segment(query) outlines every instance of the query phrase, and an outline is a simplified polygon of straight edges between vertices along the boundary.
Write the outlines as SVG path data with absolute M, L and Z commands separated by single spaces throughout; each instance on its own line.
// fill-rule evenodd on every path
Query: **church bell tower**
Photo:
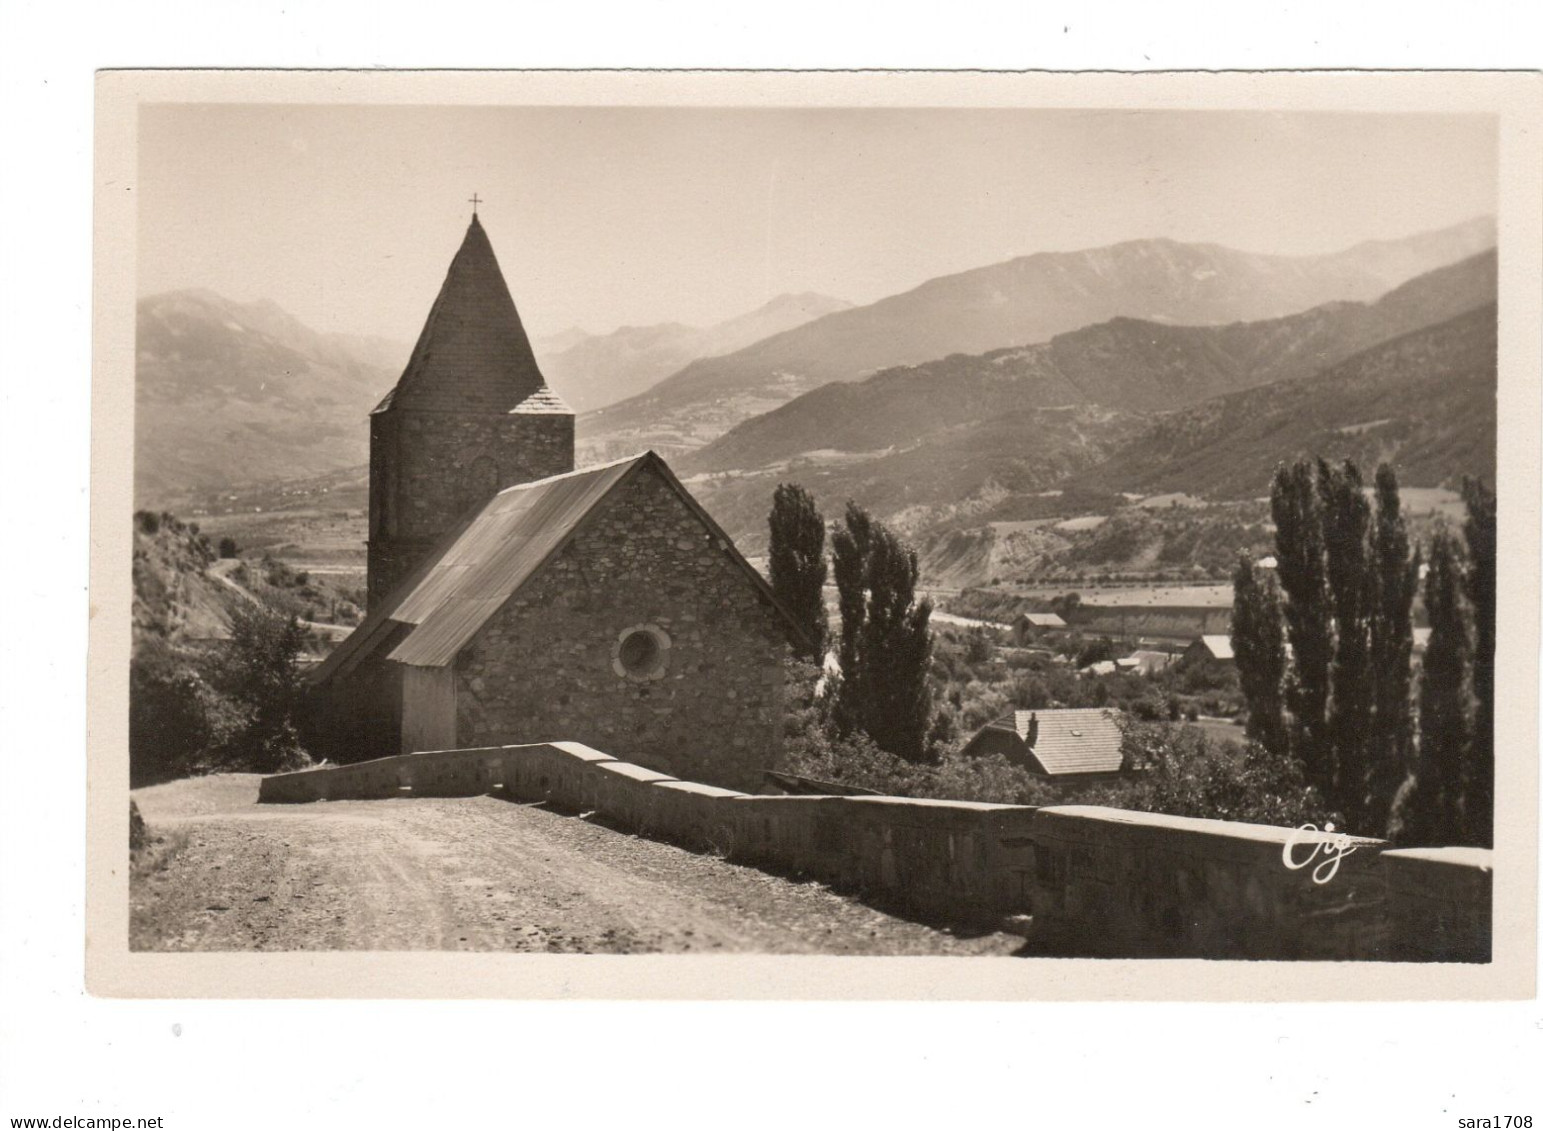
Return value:
M 574 413 L 545 383 L 487 236 L 475 212 L 399 382 L 370 415 L 370 479 L 367 593 L 372 608 L 415 568 L 427 551 L 472 508 L 506 487 L 574 470 Z

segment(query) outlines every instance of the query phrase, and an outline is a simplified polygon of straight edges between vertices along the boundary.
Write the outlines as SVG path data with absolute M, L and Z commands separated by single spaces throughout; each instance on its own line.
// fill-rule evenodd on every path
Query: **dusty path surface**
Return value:
M 544 809 L 489 797 L 328 802 L 303 805 L 257 805 L 257 775 L 219 775 L 146 788 L 132 793 L 153 835 L 161 837 L 159 865 L 136 869 L 131 882 L 131 947 L 146 950 L 295 950 L 328 949 L 522 951 L 582 953 L 707 952 L 1010 955 L 1023 941 L 1009 934 L 956 933 L 883 913 L 813 883 L 798 883 Z

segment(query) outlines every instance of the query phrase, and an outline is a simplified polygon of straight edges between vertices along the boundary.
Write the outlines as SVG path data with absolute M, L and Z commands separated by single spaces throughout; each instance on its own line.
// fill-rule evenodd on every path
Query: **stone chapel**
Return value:
M 781 752 L 783 663 L 795 624 L 757 572 L 655 452 L 575 471 L 574 414 L 545 382 L 484 228 L 474 215 L 399 382 L 371 414 L 367 617 L 310 676 L 309 745 L 334 761 L 355 761 L 418 750 L 572 740 L 684 779 L 754 790 Z

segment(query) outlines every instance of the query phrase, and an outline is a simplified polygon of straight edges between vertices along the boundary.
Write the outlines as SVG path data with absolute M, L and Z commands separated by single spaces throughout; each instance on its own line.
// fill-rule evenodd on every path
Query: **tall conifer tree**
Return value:
M 1288 750 L 1283 700 L 1286 660 L 1279 597 L 1273 580 L 1266 571 L 1257 570 L 1249 554 L 1243 553 L 1239 557 L 1234 573 L 1234 607 L 1232 625 L 1232 643 L 1242 691 L 1248 704 L 1247 737 L 1256 740 L 1277 756 L 1285 756 Z
M 1271 493 L 1271 509 L 1276 528 L 1277 575 L 1285 596 L 1284 619 L 1293 657 L 1285 698 L 1291 715 L 1290 744 L 1292 754 L 1301 762 L 1309 782 L 1331 798 L 1337 776 L 1328 729 L 1329 682 L 1333 651 L 1333 630 L 1327 582 L 1321 510 L 1312 462 L 1304 460 L 1277 469 Z
M 1352 461 L 1335 468 L 1320 459 L 1318 467 L 1318 489 L 1322 518 L 1327 586 L 1333 617 L 1333 659 L 1330 670 L 1327 739 L 1333 750 L 1334 777 L 1329 796 L 1351 828 L 1365 830 L 1370 787 L 1368 747 L 1373 703 L 1370 644 L 1370 620 L 1372 588 L 1368 534 L 1370 513 L 1359 470 Z
M 1479 480 L 1465 477 L 1462 492 L 1468 512 L 1463 530 L 1469 559 L 1463 582 L 1473 621 L 1472 691 L 1475 699 L 1470 753 L 1465 763 L 1464 802 L 1465 843 L 1492 846 L 1494 813 L 1494 678 L 1497 605 L 1496 574 L 1497 537 L 1495 493 Z
M 833 720 L 839 733 L 846 735 L 862 726 L 862 705 L 866 698 L 862 648 L 868 604 L 867 591 L 867 564 L 874 523 L 866 511 L 849 500 L 843 522 L 832 531 L 832 567 L 838 593 L 841 633 L 838 645 L 838 657 L 841 674 L 833 711 Z
M 827 574 L 824 519 L 813 499 L 802 486 L 784 483 L 777 485 L 769 518 L 770 537 L 769 552 L 770 581 L 774 591 L 802 629 L 804 639 L 794 641 L 795 653 L 817 665 L 823 661 L 827 629 L 823 589 Z
M 1414 778 L 1401 793 L 1394 821 L 1395 836 L 1403 843 L 1433 846 L 1463 844 L 1463 791 L 1466 761 L 1470 747 L 1470 707 L 1472 640 L 1462 589 L 1462 556 L 1458 541 L 1443 528 L 1432 539 L 1424 600 L 1432 631 L 1424 658 L 1419 695 L 1419 747 Z
M 1411 555 L 1408 533 L 1401 509 L 1396 476 L 1388 464 L 1381 464 L 1376 473 L 1376 512 L 1371 539 L 1373 593 L 1370 638 L 1372 690 L 1372 717 L 1369 729 L 1367 805 L 1364 824 L 1367 835 L 1386 836 L 1393 799 L 1411 770 L 1413 728 L 1411 659 L 1413 642 L 1412 607 L 1418 584 L 1419 554 Z
M 862 729 L 884 750 L 914 760 L 923 757 L 931 716 L 931 697 L 927 679 L 931 656 L 930 602 L 916 599 L 915 588 L 919 573 L 915 552 L 904 546 L 893 533 L 855 504 L 849 501 L 844 521 L 832 534 L 834 570 L 843 620 L 839 651 L 842 673 L 834 717 L 843 734 Z

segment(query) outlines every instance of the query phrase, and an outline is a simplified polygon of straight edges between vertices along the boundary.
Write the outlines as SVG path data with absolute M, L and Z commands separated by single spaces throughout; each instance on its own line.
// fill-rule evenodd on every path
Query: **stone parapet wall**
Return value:
M 1394 959 L 1406 961 L 1490 962 L 1492 937 L 1492 855 L 1489 850 L 1470 848 L 1397 849 L 1382 853 L 1380 860 L 1388 892 Z
M 1331 861 L 1313 835 L 1286 828 L 1180 817 L 1090 806 L 1066 806 L 1041 810 L 1035 823 L 1036 873 L 1032 896 L 1036 938 L 1058 952 L 1112 956 L 1307 959 L 1373 959 L 1389 957 L 1385 883 L 1377 858 L 1385 842 L 1354 837 L 1335 842 L 1350 851 Z M 1298 868 L 1286 865 L 1287 845 Z
M 617 826 L 775 872 L 808 876 L 896 907 L 949 921 L 997 924 L 1010 917 L 1032 916 L 1030 946 L 1037 953 L 1072 956 L 1343 960 L 1487 961 L 1491 927 L 1491 852 L 1473 849 L 1389 850 L 1384 842 L 1352 837 L 1334 841 L 1334 857 L 1299 830 L 1081 806 L 1032 807 L 888 797 L 756 796 L 680 780 L 574 742 L 412 753 L 369 762 L 267 777 L 262 781 L 260 801 L 285 802 L 424 796 L 473 796 L 493 792 L 600 817 Z

